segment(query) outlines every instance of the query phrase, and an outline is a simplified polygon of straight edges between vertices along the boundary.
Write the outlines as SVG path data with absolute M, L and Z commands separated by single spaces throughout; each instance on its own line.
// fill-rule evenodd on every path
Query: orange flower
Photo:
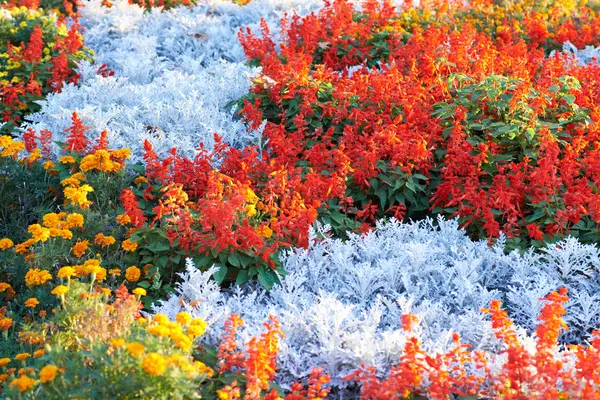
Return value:
M 132 252 L 136 250 L 138 246 L 138 243 L 136 242 L 131 242 L 131 240 L 130 239 L 126 239 L 126 240 L 122 242 L 122 248 L 127 251 Z
M 72 250 L 73 254 L 77 257 L 81 257 L 88 248 L 89 243 L 88 239 L 83 241 L 79 241 L 73 246 Z

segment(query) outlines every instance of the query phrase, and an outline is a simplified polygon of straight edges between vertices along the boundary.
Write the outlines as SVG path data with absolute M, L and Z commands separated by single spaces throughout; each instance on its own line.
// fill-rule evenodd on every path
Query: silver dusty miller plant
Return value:
M 157 305 L 153 310 L 173 317 L 182 309 L 209 321 L 212 327 L 204 340 L 209 344 L 215 344 L 224 321 L 231 312 L 240 314 L 246 323 L 241 335 L 244 340 L 260 332 L 264 320 L 272 313 L 279 317 L 285 336 L 279 356 L 279 381 L 284 385 L 306 378 L 312 366 L 325 366 L 334 386 L 345 388 L 348 383 L 341 378 L 364 364 L 373 365 L 380 371 L 386 371 L 400 359 L 406 336 L 401 327 L 401 314 L 412 312 L 420 321 L 417 333 L 428 350 L 446 350 L 451 343 L 452 332 L 456 332 L 476 349 L 497 350 L 498 344 L 489 321 L 481 311 L 493 299 L 500 299 L 526 340 L 533 345 L 531 334 L 537 323 L 538 313 L 544 303 L 539 299 L 565 285 L 571 295 L 566 320 L 570 329 L 561 339 L 568 342 L 584 341 L 600 321 L 598 266 L 600 262 L 598 249 L 570 238 L 537 252 L 505 254 L 502 241 L 490 248 L 486 242 L 470 240 L 455 221 L 429 220 L 407 224 L 392 221 L 379 223 L 376 230 L 363 236 L 353 235 L 346 241 L 324 237 L 324 231 L 314 232 L 309 248 L 289 251 L 282 256 L 282 263 L 288 274 L 279 286 L 268 292 L 253 284 L 221 291 L 210 278 L 216 269 L 198 271 L 190 260 L 175 295 Z M 197 308 L 188 305 L 197 299 Z

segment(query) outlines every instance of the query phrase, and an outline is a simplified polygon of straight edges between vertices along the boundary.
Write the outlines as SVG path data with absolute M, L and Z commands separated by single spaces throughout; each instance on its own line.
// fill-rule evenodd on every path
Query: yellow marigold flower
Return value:
M 72 247 L 72 251 L 74 255 L 78 258 L 82 256 L 87 249 L 89 244 L 89 240 L 85 240 L 83 241 L 79 241 Z
M 48 228 L 55 228 L 59 227 L 62 221 L 58 214 L 54 213 L 49 213 L 44 215 L 43 220 L 43 225 Z
M 48 228 L 44 228 L 39 224 L 33 224 L 29 226 L 28 231 L 32 236 L 32 238 L 36 241 L 40 241 L 44 242 L 47 241 L 50 236 L 50 232 Z
M 194 361 L 194 365 L 196 369 L 200 374 L 207 375 L 208 377 L 212 377 L 214 373 L 212 369 L 202 362 L 198 361 Z
M 10 387 L 17 387 L 17 388 L 20 392 L 24 392 L 32 388 L 36 382 L 35 380 L 31 378 L 26 375 L 23 375 L 18 378 L 15 379 L 10 382 Z
M 168 337 L 170 334 L 170 329 L 163 325 L 158 324 L 160 325 L 154 325 L 150 327 L 147 329 L 148 333 L 161 337 Z
M 131 223 L 131 218 L 126 214 L 121 214 L 116 217 L 116 222 L 123 226 L 127 224 Z
M 52 279 L 52 275 L 48 271 L 39 269 L 38 267 L 34 269 L 29 269 L 25 276 L 25 279 L 27 286 L 38 286 L 43 285 L 47 281 Z
M 268 226 L 264 225 L 262 225 L 256 229 L 256 233 L 260 236 L 267 238 L 269 238 L 271 237 L 273 232 Z
M 119 160 L 125 160 L 129 158 L 132 153 L 131 149 L 126 148 L 121 149 L 111 151 L 111 153 L 110 154 L 112 158 Z
M 170 322 L 166 315 L 162 314 L 155 314 L 153 317 L 153 322 L 155 322 L 159 324 L 167 324 Z
M 246 216 L 251 218 L 257 214 L 256 206 L 253 204 L 249 204 L 251 205 L 247 205 L 244 209 Z
M 106 296 L 110 296 L 112 292 L 111 289 L 107 288 L 101 288 L 101 290 L 102 294 Z
M 59 236 L 64 239 L 67 240 L 69 240 L 73 238 L 73 233 L 68 229 L 61 229 L 59 232 Z
M 245 194 L 245 201 L 248 203 L 255 204 L 257 203 L 259 199 L 252 189 L 248 188 L 247 189 Z
M 179 312 L 176 317 L 176 320 L 179 324 L 183 326 L 191 324 L 192 318 L 189 313 L 185 312 Z
M 55 166 L 55 164 L 51 161 L 47 161 L 45 162 L 44 162 L 43 166 L 45 170 L 49 170 L 54 168 Z
M 12 142 L 7 146 L 0 152 L 0 156 L 5 157 L 15 157 L 19 154 L 18 153 L 25 150 L 25 146 L 24 143 L 20 142 Z
M 74 268 L 70 266 L 65 266 L 61 268 L 60 268 L 57 274 L 57 277 L 60 278 L 69 278 L 76 275 L 76 272 Z
M 83 227 L 84 223 L 84 218 L 82 214 L 76 213 L 72 213 L 68 215 L 67 214 L 66 221 L 69 229 L 70 228 L 78 228 Z
M 57 296 L 62 296 L 67 293 L 69 289 L 65 286 L 63 285 L 59 285 L 52 290 L 51 293 Z
M 41 158 L 42 156 L 41 151 L 39 148 L 35 148 L 30 154 L 28 158 L 29 163 L 30 162 L 33 162 Z
M 144 353 L 145 349 L 145 347 L 140 343 L 136 342 L 132 342 L 127 344 L 127 350 L 129 354 L 135 357 L 139 357 L 140 356 Z
M 126 239 L 126 240 L 122 242 L 122 247 L 124 250 L 132 252 L 136 250 L 138 246 L 138 243 L 136 242 L 131 242 L 131 240 L 130 239 Z
M 171 339 L 175 345 L 177 347 L 186 352 L 191 350 L 193 344 L 191 339 L 187 336 L 183 334 L 179 333 L 180 334 L 175 334 L 171 336 Z
M 12 327 L 13 321 L 11 318 L 3 317 L 5 318 L 0 318 L 0 331 L 6 331 Z
M 0 383 L 5 381 L 9 378 L 9 374 L 0 374 Z
M 93 192 L 93 188 L 86 183 L 78 188 L 68 187 L 64 189 L 64 196 L 74 204 L 78 205 L 82 208 L 86 208 L 93 203 L 87 200 L 87 193 Z
M 192 337 L 194 338 L 202 336 L 206 331 L 207 327 L 207 323 L 204 321 L 200 319 L 195 319 L 187 328 L 187 334 Z M 200 321 L 196 323 L 193 322 L 196 321 Z
M 39 305 L 39 302 L 37 298 L 33 297 L 34 298 L 29 298 L 29 299 L 25 301 L 24 305 L 27 307 L 34 308 L 38 305 Z
M 142 183 L 146 183 L 148 182 L 146 178 L 142 176 L 138 176 L 134 181 L 134 182 L 136 185 L 140 185 Z
M 135 282 L 139 280 L 141 276 L 141 271 L 138 267 L 134 266 L 130 266 L 132 267 L 127 268 L 125 272 L 125 276 L 127 281 L 131 282 Z
M 109 269 L 109 274 L 117 276 L 120 276 L 121 272 L 121 270 L 119 269 Z
M 15 246 L 15 252 L 18 254 L 25 254 L 29 251 L 29 247 L 30 247 L 36 243 L 35 239 L 29 239 L 24 242 Z
M 53 365 L 47 365 L 42 368 L 39 373 L 41 383 L 46 383 L 52 380 L 56 377 L 58 369 L 58 367 Z
M 6 147 L 10 145 L 13 141 L 12 137 L 11 137 L 7 135 L 3 135 L 1 136 L 0 137 L 0 147 Z
M 23 361 L 31 357 L 31 354 L 27 353 L 18 353 L 14 358 L 19 361 Z
M 113 347 L 121 347 L 125 346 L 125 340 L 122 338 L 112 338 L 111 340 L 110 338 L 109 344 Z
M 75 158 L 69 155 L 61 157 L 58 161 L 61 163 L 66 164 L 72 164 L 76 162 Z
M 145 372 L 153 376 L 158 376 L 163 374 L 166 370 L 166 361 L 164 357 L 157 353 L 150 353 L 142 360 L 142 367 Z
M 139 296 L 146 296 L 146 290 L 142 288 L 138 287 L 133 290 L 132 293 Z
M 61 185 L 64 186 L 70 186 L 74 188 L 78 188 L 80 185 L 80 181 L 77 179 L 71 176 L 72 177 L 65 178 L 65 179 L 61 181 Z
M 7 238 L 2 238 L 4 239 L 0 239 L 0 250 L 6 250 L 14 246 L 14 244 L 12 240 Z
M 38 350 L 33 353 L 33 357 L 36 358 L 38 358 L 44 355 L 45 354 L 45 350 L 43 349 L 39 349 L 41 350 Z
M 5 282 L 0 282 L 0 293 L 6 291 L 6 290 L 11 288 L 11 285 Z
M 11 362 L 11 359 L 9 358 L 0 358 L 0 367 L 3 367 L 7 365 Z
M 110 246 L 116 242 L 115 238 L 112 236 L 106 236 L 102 233 L 98 233 L 95 237 L 94 241 L 96 245 L 98 245 L 104 247 Z

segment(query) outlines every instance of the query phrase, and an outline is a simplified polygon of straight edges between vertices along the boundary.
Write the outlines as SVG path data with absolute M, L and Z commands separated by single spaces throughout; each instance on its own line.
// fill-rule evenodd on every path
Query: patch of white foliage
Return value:
M 566 41 L 568 42 L 563 43 L 563 52 L 573 55 L 579 64 L 582 65 L 588 64 L 593 62 L 598 63 L 600 60 L 600 46 L 596 47 L 592 46 L 587 46 L 583 49 L 579 49 L 574 45 L 570 42 Z
M 99 0 L 86 3 L 83 9 L 81 22 L 85 27 L 85 44 L 97 53 L 96 65 L 80 64 L 81 82 L 79 86 L 68 85 L 59 93 L 50 95 L 42 103 L 42 110 L 27 118 L 35 130 L 48 129 L 54 133 L 54 141 L 64 141 L 64 130 L 70 126 L 72 112 L 77 111 L 84 124 L 89 127 L 88 138 L 95 140 L 104 129 L 109 130 L 108 138 L 112 148 L 128 147 L 132 150 L 134 162 L 142 159 L 144 140 L 149 140 L 161 156 L 175 146 L 180 154 L 193 156 L 200 143 L 210 150 L 214 146 L 213 134 L 218 133 L 228 143 L 236 147 L 241 147 L 257 139 L 261 132 L 249 132 L 228 104 L 247 93 L 251 84 L 250 80 L 259 70 L 247 66 L 243 50 L 237 38 L 238 31 L 246 26 L 258 32 L 261 18 L 265 18 L 275 33 L 279 31 L 278 25 L 285 12 L 304 14 L 323 5 L 322 0 L 254 0 L 249 5 L 241 7 L 227 0 L 205 1 L 192 8 L 180 7 L 167 11 L 154 10 L 146 14 L 139 6 L 127 4 L 127 0 L 115 0 L 112 8 L 102 7 Z M 113 77 L 102 77 L 95 72 L 102 63 L 115 73 Z
M 241 336 L 241 343 L 262 331 L 262 324 L 271 312 L 279 317 L 285 336 L 279 356 L 279 380 L 284 386 L 306 378 L 312 366 L 325 366 L 334 385 L 343 389 L 348 383 L 341 378 L 364 364 L 376 366 L 379 371 L 386 371 L 399 360 L 407 336 L 401 329 L 401 314 L 411 312 L 421 320 L 417 332 L 427 350 L 446 350 L 451 343 L 452 332 L 456 332 L 476 349 L 497 350 L 498 344 L 488 319 L 480 310 L 499 298 L 517 325 L 526 343 L 533 347 L 532 331 L 537 324 L 537 316 L 543 304 L 541 298 L 565 285 L 572 299 L 567 305 L 569 331 L 562 339 L 569 342 L 585 340 L 600 321 L 599 251 L 596 247 L 568 239 L 537 252 L 505 254 L 502 241 L 492 248 L 484 241 L 473 242 L 458 227 L 457 222 L 440 219 L 405 224 L 395 221 L 379 223 L 375 231 L 363 236 L 354 235 L 347 241 L 324 237 L 323 232 L 313 234 L 309 248 L 290 251 L 281 257 L 288 275 L 269 293 L 254 284 L 222 291 L 210 278 L 216 269 L 201 272 L 190 261 L 175 295 L 157 305 L 153 311 L 173 317 L 183 310 L 208 321 L 211 327 L 204 341 L 213 344 L 219 339 L 224 320 L 232 313 L 240 314 L 245 321 Z M 199 299 L 195 308 L 188 304 Z

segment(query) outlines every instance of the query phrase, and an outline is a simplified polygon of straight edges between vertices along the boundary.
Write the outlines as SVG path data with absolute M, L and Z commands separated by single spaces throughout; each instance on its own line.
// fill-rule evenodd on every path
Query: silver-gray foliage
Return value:
M 490 322 L 480 310 L 499 298 L 524 335 L 533 333 L 542 304 L 541 298 L 564 285 L 572 297 L 567 305 L 569 332 L 561 339 L 572 342 L 585 340 L 600 321 L 598 269 L 600 262 L 598 249 L 569 238 L 538 253 L 531 252 L 505 254 L 502 241 L 490 248 L 485 241 L 473 242 L 459 229 L 457 222 L 440 219 L 404 224 L 395 221 L 379 223 L 375 231 L 363 236 L 352 235 L 348 242 L 330 238 L 318 239 L 314 232 L 309 249 L 296 249 L 283 255 L 282 262 L 288 274 L 281 284 L 269 293 L 253 285 L 221 291 L 210 278 L 215 269 L 204 272 L 198 271 L 190 260 L 176 294 L 155 307 L 154 311 L 174 317 L 178 311 L 185 310 L 210 322 L 212 326 L 204 341 L 215 344 L 224 320 L 231 312 L 241 314 L 246 323 L 241 336 L 245 340 L 261 331 L 263 322 L 271 312 L 279 317 L 285 336 L 279 358 L 279 381 L 284 385 L 306 378 L 312 366 L 324 366 L 333 379 L 333 385 L 344 388 L 347 383 L 340 379 L 364 363 L 385 371 L 399 359 L 406 337 L 401 328 L 401 314 L 410 312 L 418 316 L 420 321 L 417 332 L 428 350 L 445 350 L 450 345 L 452 332 L 456 332 L 476 349 L 496 350 L 498 346 Z M 196 308 L 189 305 L 192 300 L 200 300 Z

